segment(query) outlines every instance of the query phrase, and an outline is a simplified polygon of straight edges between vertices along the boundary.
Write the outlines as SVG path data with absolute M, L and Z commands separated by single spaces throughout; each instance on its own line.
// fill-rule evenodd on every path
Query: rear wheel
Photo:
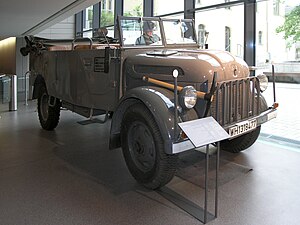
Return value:
M 151 113 L 144 105 L 139 103 L 131 106 L 125 111 L 121 129 L 121 137 L 123 153 L 128 169 L 134 178 L 140 183 L 146 187 L 152 189 L 156 189 L 165 185 L 172 179 L 176 171 L 178 158 L 177 155 L 169 155 L 164 152 L 164 146 L 161 134 L 157 124 Z
M 49 104 L 49 96 L 47 92 L 46 87 L 42 87 L 41 90 L 41 94 L 39 98 L 38 99 L 38 115 L 40 123 L 43 129 L 48 130 L 52 130 L 58 125 L 60 114 L 60 103 L 57 99 L 52 107 Z
M 260 126 L 255 129 L 255 130 L 251 132 L 236 138 L 231 140 L 226 140 L 221 142 L 221 149 L 226 151 L 234 153 L 238 153 L 248 148 L 255 143 L 260 133 L 261 128 Z

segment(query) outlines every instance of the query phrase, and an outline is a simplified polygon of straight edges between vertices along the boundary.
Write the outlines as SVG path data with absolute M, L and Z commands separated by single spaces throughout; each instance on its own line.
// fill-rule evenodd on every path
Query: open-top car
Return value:
M 32 37 L 27 37 L 27 46 L 22 49 L 24 56 L 30 52 L 30 81 L 34 88 L 32 98 L 38 100 L 38 114 L 41 126 L 47 130 L 52 130 L 58 125 L 61 106 L 88 118 L 90 122 L 105 122 L 111 116 L 110 149 L 122 147 L 126 163 L 134 178 L 148 188 L 156 189 L 168 183 L 173 177 L 177 167 L 178 154 L 195 148 L 191 142 L 178 126 L 178 123 L 211 116 L 229 133 L 230 139 L 221 142 L 221 149 L 233 152 L 239 152 L 251 146 L 258 138 L 262 124 L 275 117 L 277 104 L 273 104 L 269 107 L 261 93 L 266 89 L 268 81 L 265 75 L 250 76 L 249 68 L 245 62 L 226 51 L 202 49 L 197 45 L 193 20 L 185 19 L 180 20 L 158 18 L 118 17 L 117 25 L 119 38 L 108 38 L 105 29 L 101 29 L 97 38 L 79 38 L 70 41 L 62 40 L 49 40 Z M 103 120 L 96 119 L 100 115 L 105 115 Z

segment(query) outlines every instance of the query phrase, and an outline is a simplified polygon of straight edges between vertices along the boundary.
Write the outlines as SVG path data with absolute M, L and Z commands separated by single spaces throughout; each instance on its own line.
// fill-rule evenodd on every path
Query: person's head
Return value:
M 153 22 L 149 21 L 144 21 L 143 24 L 143 30 L 144 34 L 148 34 L 146 35 L 151 36 L 153 35 L 153 32 L 155 25 Z

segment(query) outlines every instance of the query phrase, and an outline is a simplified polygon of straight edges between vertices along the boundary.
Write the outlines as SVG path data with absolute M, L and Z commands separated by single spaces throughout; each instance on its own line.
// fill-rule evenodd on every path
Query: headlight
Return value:
M 183 107 L 185 109 L 189 109 L 193 108 L 196 104 L 197 100 L 197 92 L 194 87 L 190 86 L 185 86 L 181 91 L 179 95 L 179 102 L 182 108 Z
M 260 84 L 260 88 L 261 92 L 263 92 L 267 89 L 268 85 L 268 79 L 266 75 L 262 74 L 258 75 L 257 77 L 259 80 Z

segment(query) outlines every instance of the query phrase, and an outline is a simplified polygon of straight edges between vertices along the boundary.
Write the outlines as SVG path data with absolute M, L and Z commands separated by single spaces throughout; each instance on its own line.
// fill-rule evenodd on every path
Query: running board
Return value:
M 108 118 L 109 113 L 110 112 L 106 111 L 105 116 L 103 120 L 97 119 L 99 118 L 95 118 L 91 115 L 93 115 L 93 109 L 91 109 L 90 112 L 90 116 L 88 120 L 78 121 L 77 123 L 81 125 L 87 125 L 91 124 L 96 123 L 102 124 L 106 122 Z
M 97 118 L 92 118 L 90 119 L 76 122 L 81 125 L 87 125 L 91 124 L 96 123 L 102 124 L 106 122 L 105 118 L 104 120 L 101 120 Z

